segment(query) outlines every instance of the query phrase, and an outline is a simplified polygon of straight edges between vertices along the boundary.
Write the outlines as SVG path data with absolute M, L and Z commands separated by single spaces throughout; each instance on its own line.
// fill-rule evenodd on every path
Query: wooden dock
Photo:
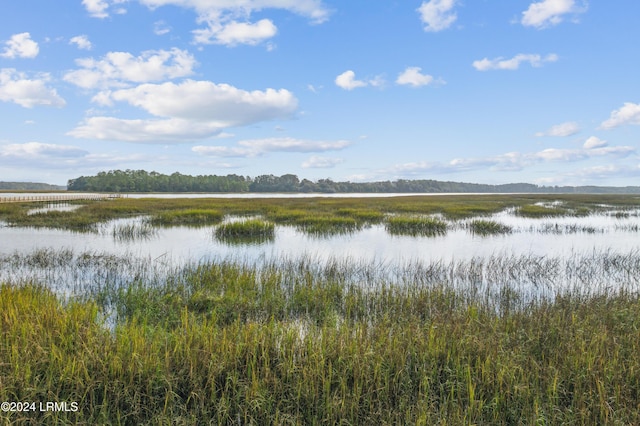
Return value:
M 23 194 L 17 193 L 0 193 L 0 203 L 15 203 L 38 202 L 63 202 L 77 200 L 104 200 L 121 198 L 123 194 L 107 194 L 89 193 L 85 194 L 81 193 L 71 193 L 67 194 L 61 193 L 44 193 L 40 194 L 34 193 Z

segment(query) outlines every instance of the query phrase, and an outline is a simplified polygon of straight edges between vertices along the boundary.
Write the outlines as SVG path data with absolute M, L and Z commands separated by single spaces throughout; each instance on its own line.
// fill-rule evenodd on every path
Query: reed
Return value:
M 447 230 L 447 223 L 441 220 L 433 217 L 409 216 L 395 216 L 387 218 L 385 225 L 387 232 L 394 235 L 427 236 L 436 236 L 446 234 Z
M 565 208 L 557 206 L 551 206 L 539 205 L 535 204 L 533 205 L 527 205 L 521 206 L 515 210 L 515 214 L 519 216 L 531 218 L 551 217 L 564 216 L 569 215 L 570 211 Z
M 217 210 L 207 209 L 186 209 L 184 210 L 179 210 L 163 212 L 151 217 L 150 222 L 154 225 L 166 226 L 185 225 L 207 225 L 216 224 L 222 221 L 224 217 L 224 214 Z
M 264 221 L 260 219 L 248 219 L 244 220 L 231 222 L 221 224 L 215 229 L 214 234 L 218 240 L 231 243 L 236 242 L 244 243 L 245 242 L 262 242 L 272 240 L 275 236 L 275 226 L 273 223 Z
M 301 231 L 311 235 L 324 236 L 347 234 L 355 231 L 361 228 L 361 223 L 352 217 L 348 217 L 329 215 L 306 215 L 295 220 L 295 224 Z
M 467 225 L 470 232 L 476 235 L 483 236 L 503 234 L 507 234 L 512 232 L 512 228 L 508 226 L 495 221 L 489 220 L 484 220 L 478 219 L 470 222 Z
M 157 229 L 147 222 L 143 221 L 144 222 L 120 224 L 115 225 L 112 230 L 112 235 L 115 240 L 122 241 L 133 241 L 143 239 L 149 239 L 157 234 Z
M 543 256 L 499 256 L 463 262 L 406 265 L 402 270 L 388 271 L 383 265 L 357 264 L 338 259 L 321 264 L 316 259 L 276 260 L 256 266 L 230 260 L 196 264 L 162 272 L 140 259 L 147 269 L 136 270 L 135 261 L 87 253 L 41 251 L 28 256 L 0 257 L 3 268 L 78 269 L 132 268 L 128 280 L 114 285 L 105 274 L 92 280 L 78 279 L 83 287 L 64 296 L 29 278 L 0 284 L 0 401 L 77 401 L 79 412 L 0 412 L 0 421 L 12 424 L 203 424 L 323 424 L 637 424 L 640 420 L 638 401 L 640 338 L 639 254 L 603 252 L 560 260 Z M 52 273 L 49 279 L 69 279 Z

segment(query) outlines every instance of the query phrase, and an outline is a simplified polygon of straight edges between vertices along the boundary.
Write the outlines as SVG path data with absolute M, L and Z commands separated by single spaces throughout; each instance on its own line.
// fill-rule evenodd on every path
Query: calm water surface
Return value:
M 482 236 L 475 235 L 465 228 L 465 221 L 449 222 L 449 230 L 445 235 L 434 237 L 395 236 L 388 233 L 383 225 L 373 225 L 352 233 L 332 236 L 312 236 L 290 226 L 276 226 L 275 239 L 259 244 L 231 244 L 219 241 L 214 236 L 215 226 L 155 228 L 147 235 L 131 239 L 119 237 L 113 231 L 125 225 L 144 226 L 144 218 L 120 219 L 104 224 L 95 233 L 81 233 L 54 229 L 10 227 L 0 222 L 0 254 L 28 253 L 38 249 L 71 249 L 75 252 L 87 251 L 165 260 L 172 263 L 197 262 L 211 259 L 230 258 L 253 262 L 285 257 L 291 259 L 306 257 L 322 260 L 339 258 L 357 261 L 402 264 L 413 262 L 461 261 L 498 255 L 526 255 L 563 257 L 607 250 L 619 252 L 640 251 L 640 211 L 631 211 L 627 217 L 618 218 L 611 214 L 600 214 L 581 217 L 530 219 L 514 216 L 512 211 L 506 211 L 488 218 L 512 227 L 513 232 L 504 235 Z

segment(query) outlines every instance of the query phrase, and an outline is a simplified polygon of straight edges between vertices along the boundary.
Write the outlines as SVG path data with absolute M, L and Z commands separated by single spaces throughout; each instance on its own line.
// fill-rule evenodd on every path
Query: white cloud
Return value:
M 424 1 L 418 9 L 422 21 L 425 25 L 424 30 L 430 32 L 437 32 L 449 28 L 457 18 L 457 15 L 452 10 L 456 4 L 456 0 L 432 0 L 428 1 Z
M 74 37 L 70 39 L 70 44 L 75 44 L 79 49 L 86 50 L 91 50 L 92 48 L 92 43 L 91 43 L 86 35 L 80 35 Z
M 348 70 L 343 73 L 337 76 L 335 80 L 335 84 L 340 87 L 346 90 L 352 90 L 358 87 L 362 87 L 367 86 L 367 82 L 356 80 L 354 71 Z
M 140 143 L 180 143 L 209 137 L 218 134 L 223 128 L 216 123 L 206 122 L 200 122 L 177 118 L 163 119 L 121 119 L 113 117 L 89 117 L 79 126 L 66 134 L 78 138 L 90 139 L 111 140 Z
M 27 142 L 29 143 L 17 144 L 8 144 L 0 147 L 0 158 L 31 159 L 36 159 L 40 157 L 61 158 L 72 158 L 86 156 L 88 152 L 80 148 L 74 146 L 50 144 L 35 142 Z
M 109 16 L 106 11 L 110 5 L 104 0 L 82 0 L 82 3 L 91 16 L 97 18 L 105 18 Z
M 82 3 L 85 7 L 90 16 L 101 19 L 106 18 L 109 16 L 108 10 L 111 5 L 115 5 L 125 3 L 130 0 L 82 0 Z M 115 13 L 118 14 L 122 14 L 126 13 L 126 10 L 120 7 L 121 8 L 116 8 Z
M 573 135 L 579 132 L 580 130 L 578 123 L 574 122 L 566 122 L 553 126 L 545 132 L 539 132 L 534 135 L 540 137 L 545 136 L 553 136 L 564 137 Z
M 517 70 L 522 62 L 529 62 L 532 67 L 539 67 L 546 62 L 554 62 L 558 60 L 558 56 L 555 54 L 550 54 L 545 57 L 537 54 L 519 54 L 510 59 L 505 59 L 501 57 L 491 59 L 485 58 L 481 60 L 477 60 L 472 63 L 473 67 L 480 71 L 497 70 Z
M 16 34 L 11 37 L 11 39 L 5 42 L 6 47 L 0 57 L 11 58 L 35 58 L 39 52 L 39 44 L 31 39 L 30 33 L 24 32 L 25 33 Z
M 342 150 L 352 145 L 352 143 L 346 140 L 328 141 L 320 141 L 297 139 L 289 137 L 283 138 L 271 138 L 247 140 L 239 141 L 236 147 L 216 146 L 196 146 L 192 148 L 193 151 L 203 155 L 222 157 L 254 157 L 273 152 L 295 152 L 299 153 L 320 152 Z
M 200 21 L 224 19 L 224 15 L 239 16 L 249 16 L 252 12 L 267 9 L 282 9 L 309 18 L 315 23 L 322 23 L 328 19 L 330 12 L 323 4 L 321 0 L 207 0 L 139 0 L 140 3 L 151 8 L 155 8 L 168 5 L 172 5 L 186 8 L 193 9 L 198 13 Z
M 60 107 L 64 106 L 67 103 L 58 94 L 56 90 L 46 86 L 50 79 L 49 74 L 39 74 L 36 78 L 30 79 L 23 73 L 19 73 L 14 69 L 0 69 L 0 101 L 9 102 L 13 102 L 26 108 L 31 108 L 38 105 Z
M 577 6 L 575 0 L 543 0 L 543 1 L 531 3 L 528 9 L 522 13 L 521 25 L 535 27 L 539 29 L 559 24 L 563 20 L 563 16 L 567 14 L 576 14 L 586 11 L 586 6 L 581 7 Z
M 212 25 L 207 29 L 194 31 L 196 43 L 209 44 L 220 44 L 230 46 L 235 46 L 239 44 L 256 45 L 263 41 L 275 36 L 277 29 L 271 20 L 267 19 L 263 19 L 255 23 L 249 23 L 232 21 L 224 25 Z
M 320 0 L 243 0 L 239 1 L 223 0 L 137 0 L 152 9 L 164 6 L 171 5 L 195 10 L 198 15 L 198 23 L 205 24 L 204 28 L 193 30 L 194 42 L 202 44 L 224 44 L 230 46 L 241 44 L 255 45 L 272 37 L 277 33 L 277 28 L 271 20 L 263 19 L 253 23 L 250 18 L 253 13 L 266 9 L 282 9 L 308 18 L 314 23 L 322 23 L 328 19 L 330 12 Z M 267 49 L 273 49 L 272 45 Z
M 407 67 L 403 72 L 399 74 L 396 80 L 396 83 L 402 85 L 409 85 L 413 87 L 419 87 L 435 83 L 435 79 L 431 75 L 421 74 L 421 67 Z
M 395 166 L 384 172 L 403 175 L 414 175 L 426 172 L 455 173 L 481 169 L 487 169 L 493 171 L 517 171 L 540 163 L 555 162 L 570 163 L 598 157 L 614 156 L 621 158 L 626 157 L 636 152 L 635 148 L 627 146 L 608 147 L 605 141 L 590 137 L 581 149 L 566 149 L 550 148 L 530 153 L 510 152 L 492 157 L 470 158 L 457 158 L 445 163 L 421 161 L 402 164 Z
M 583 145 L 584 148 L 587 149 L 601 148 L 606 146 L 608 145 L 606 141 L 600 139 L 594 136 L 592 136 L 587 139 Z
M 143 83 L 183 77 L 193 74 L 193 69 L 196 64 L 196 60 L 189 52 L 175 48 L 168 50 L 153 50 L 142 52 L 140 56 L 136 57 L 127 52 L 108 52 L 100 61 L 92 58 L 77 59 L 75 63 L 82 68 L 65 74 L 64 80 L 81 87 L 89 89 L 111 87 L 125 87 L 131 83 Z
M 168 26 L 165 21 L 159 20 L 161 21 L 156 21 L 154 24 L 154 33 L 157 35 L 163 35 L 168 33 L 171 31 L 171 27 Z
M 304 161 L 301 166 L 303 168 L 330 168 L 334 167 L 339 164 L 341 164 L 344 160 L 341 158 L 337 158 L 317 156 L 311 156 L 308 160 Z
M 101 103 L 124 102 L 144 110 L 157 118 L 142 120 L 129 120 L 110 117 L 91 117 L 67 134 L 75 137 L 138 142 L 158 142 L 165 141 L 182 142 L 210 137 L 220 133 L 225 128 L 236 126 L 243 126 L 262 121 L 290 117 L 297 109 L 297 100 L 292 93 L 284 89 L 267 89 L 263 91 L 245 91 L 226 84 L 217 84 L 207 81 L 198 81 L 188 80 L 182 83 L 144 84 L 134 88 L 101 93 Z
M 297 107 L 297 100 L 292 93 L 284 89 L 277 90 L 269 88 L 263 91 L 245 91 L 227 84 L 217 84 L 207 81 L 188 80 L 179 84 L 175 84 L 170 82 L 161 84 L 145 84 L 134 88 L 115 91 L 110 96 L 116 101 L 124 101 L 134 106 L 139 107 L 156 116 L 184 118 L 185 119 L 219 123 L 223 127 L 244 125 L 261 121 L 289 117 Z
M 627 124 L 633 124 L 640 125 L 640 104 L 635 104 L 627 101 L 622 107 L 617 110 L 612 111 L 609 119 L 605 121 L 598 127 L 602 129 L 612 129 Z
M 385 84 L 385 79 L 381 76 L 377 76 L 372 79 L 365 81 L 356 79 L 354 71 L 348 70 L 341 74 L 336 77 L 335 82 L 336 85 L 346 90 L 352 90 L 359 87 L 364 87 L 368 86 L 377 87 L 383 87 Z

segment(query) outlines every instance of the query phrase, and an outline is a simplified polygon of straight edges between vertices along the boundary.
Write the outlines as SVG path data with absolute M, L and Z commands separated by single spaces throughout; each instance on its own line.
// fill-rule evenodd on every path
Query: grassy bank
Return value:
M 83 253 L 42 251 L 34 254 L 0 259 L 4 268 L 52 271 L 8 281 L 0 286 L 0 401 L 77 401 L 78 412 L 0 412 L 0 420 L 12 423 L 167 424 L 409 424 L 636 424 L 640 423 L 640 300 L 637 292 L 640 255 L 605 253 L 563 262 L 549 258 L 496 257 L 485 261 L 450 264 L 409 265 L 401 271 L 386 271 L 383 266 L 329 262 L 322 265 L 312 259 L 275 262 L 254 266 L 228 261 L 197 264 L 163 273 L 143 262 Z M 65 271 L 75 273 L 76 286 L 63 298 L 50 290 L 69 281 Z M 553 284 L 568 277 L 570 281 L 559 287 Z M 121 279 L 113 280 L 115 272 L 123 270 Z

